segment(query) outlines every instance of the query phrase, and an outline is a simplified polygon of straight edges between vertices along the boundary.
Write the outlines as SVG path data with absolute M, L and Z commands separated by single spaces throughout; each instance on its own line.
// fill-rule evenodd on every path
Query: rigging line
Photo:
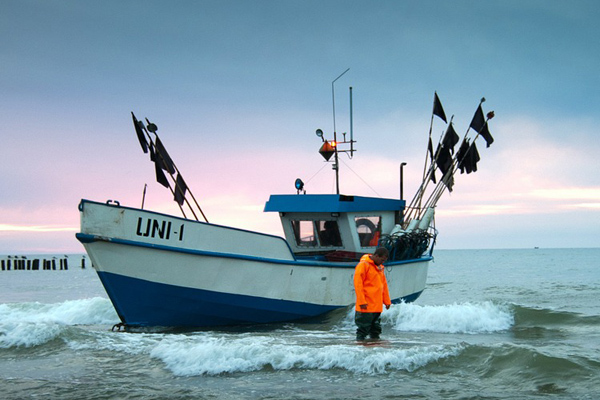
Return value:
M 157 144 L 153 141 L 152 137 L 143 122 L 140 126 L 146 134 L 150 144 L 154 147 L 155 157 L 160 157 L 162 163 L 166 165 L 163 155 L 157 148 Z M 181 204 L 177 203 L 185 219 L 187 219 L 186 214 Z M 167 184 L 169 189 L 174 196 L 175 192 L 167 178 Z M 174 183 L 176 186 L 176 180 L 171 172 L 167 171 Z M 188 206 L 194 215 L 194 217 L 198 220 L 194 211 L 189 205 L 188 202 Z M 159 136 L 156 132 L 152 132 L 155 134 L 157 140 L 159 140 Z M 173 161 L 171 160 L 174 168 L 176 168 Z M 147 118 L 146 119 L 147 122 L 150 123 Z M 157 168 L 161 168 L 160 164 Z M 154 162 L 156 165 L 156 160 Z
M 321 168 L 314 174 L 313 175 L 312 177 L 307 180 L 305 184 L 308 183 L 325 168 L 328 164 L 326 161 Z
M 169 183 L 169 188 L 174 196 L 177 191 L 183 196 L 183 199 L 196 220 L 199 221 L 192 205 L 182 190 L 177 184 L 177 180 L 171 172 L 167 170 L 175 186 L 175 189 L 171 188 Z M 163 162 L 166 166 L 166 161 L 162 152 L 156 150 L 157 146 L 156 145 L 160 139 L 157 130 L 152 131 L 157 139 L 156 143 L 154 143 L 150 134 L 146 126 L 142 123 L 140 126 L 145 132 L 151 144 L 153 144 L 155 148 L 155 153 Z M 186 187 L 187 191 L 191 197 L 196 207 L 206 222 L 209 222 L 198 202 L 192 192 L 191 188 Z M 174 161 L 171 158 L 171 164 L 179 176 L 182 176 Z M 185 219 L 187 217 L 183 209 L 182 204 L 177 203 Z M 147 118 L 145 118 L 149 127 L 151 123 Z M 163 143 L 162 147 L 168 155 L 166 148 Z
M 359 175 L 346 163 L 342 160 L 341 160 L 348 169 L 352 172 L 366 185 L 379 197 L 383 197 L 374 189 Z

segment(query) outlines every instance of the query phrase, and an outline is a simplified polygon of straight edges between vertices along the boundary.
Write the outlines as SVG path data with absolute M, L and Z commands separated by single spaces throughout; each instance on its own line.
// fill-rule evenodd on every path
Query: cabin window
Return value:
M 361 216 L 355 218 L 356 227 L 359 238 L 360 243 L 362 247 L 370 247 L 377 246 L 379 240 L 381 235 L 381 216 Z
M 327 247 L 332 246 L 337 247 L 342 246 L 342 242 L 337 221 L 316 221 L 318 235 L 319 241 L 321 246 Z
M 303 220 L 293 220 L 291 222 L 297 246 L 316 246 L 316 237 L 314 229 L 313 221 Z

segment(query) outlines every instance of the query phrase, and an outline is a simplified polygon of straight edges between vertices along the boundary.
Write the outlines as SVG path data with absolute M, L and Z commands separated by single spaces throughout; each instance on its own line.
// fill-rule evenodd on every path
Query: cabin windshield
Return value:
M 361 247 L 368 247 L 377 246 L 379 240 L 381 235 L 381 216 L 360 216 L 355 218 L 356 227 Z
M 313 224 L 313 221 L 301 220 L 293 220 L 291 222 L 297 246 L 316 246 L 316 237 Z
M 342 246 L 342 242 L 337 221 L 316 221 L 318 235 L 321 246 L 335 246 L 337 247 Z
M 342 246 L 342 241 L 337 221 L 329 220 L 320 220 L 316 221 L 308 220 L 292 220 L 291 223 L 296 243 L 298 246 L 309 247 L 314 247 L 318 246 L 323 247 L 338 247 Z

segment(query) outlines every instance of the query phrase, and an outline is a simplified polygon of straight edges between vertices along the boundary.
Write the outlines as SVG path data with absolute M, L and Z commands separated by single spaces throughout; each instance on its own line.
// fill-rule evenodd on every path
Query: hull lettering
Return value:
M 182 242 L 184 235 L 184 224 L 182 224 L 178 227 L 173 225 L 171 221 L 167 221 L 150 218 L 139 217 L 137 223 L 136 234 L 137 236 L 168 240 L 172 238 Z

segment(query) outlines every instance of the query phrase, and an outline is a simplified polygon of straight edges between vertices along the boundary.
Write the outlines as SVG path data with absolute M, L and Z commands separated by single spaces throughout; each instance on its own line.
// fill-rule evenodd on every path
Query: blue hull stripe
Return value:
M 109 242 L 115 244 L 134 246 L 174 252 L 186 254 L 200 255 L 221 258 L 235 259 L 288 265 L 312 267 L 343 268 L 355 269 L 357 261 L 347 262 L 309 261 L 303 260 L 284 260 L 251 256 L 236 254 L 215 252 L 154 244 L 117 238 L 107 238 L 89 234 L 77 233 L 76 238 L 83 244 L 98 242 Z M 423 256 L 422 258 L 398 261 L 390 261 L 385 264 L 387 267 L 418 262 L 427 262 L 432 260 L 433 256 Z
M 297 320 L 317 316 L 347 305 L 329 306 L 282 300 L 277 300 L 251 296 L 223 293 L 199 289 L 188 288 L 165 284 L 156 283 L 111 273 L 98 271 L 99 276 L 122 322 L 129 326 L 144 326 L 199 327 L 271 323 Z M 421 292 L 394 300 L 394 304 L 403 300 L 407 302 L 414 301 Z

